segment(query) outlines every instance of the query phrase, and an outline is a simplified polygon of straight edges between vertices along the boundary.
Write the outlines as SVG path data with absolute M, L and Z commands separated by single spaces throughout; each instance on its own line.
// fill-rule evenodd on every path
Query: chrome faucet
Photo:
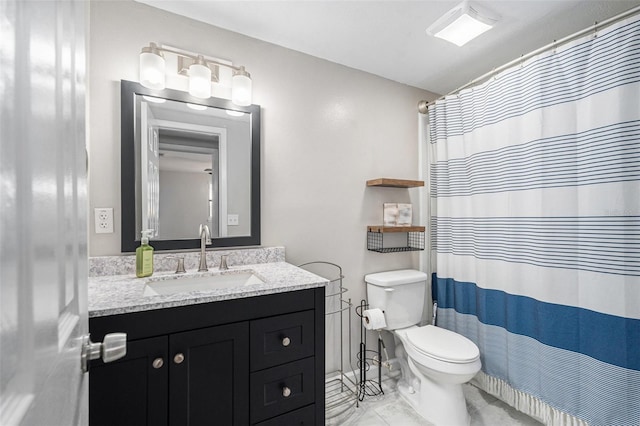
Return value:
M 200 262 L 198 272 L 205 272 L 209 270 L 207 266 L 205 249 L 207 244 L 211 244 L 211 238 L 209 229 L 206 224 L 201 224 L 199 229 L 199 233 L 201 241 Z

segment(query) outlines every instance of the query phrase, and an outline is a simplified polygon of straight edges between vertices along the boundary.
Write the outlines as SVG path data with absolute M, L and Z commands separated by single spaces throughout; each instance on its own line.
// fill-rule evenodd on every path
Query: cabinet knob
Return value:
M 285 337 L 283 338 L 282 339 L 282 346 L 287 347 L 290 345 L 291 341 L 289 337 Z
M 290 396 L 291 394 L 291 389 L 289 387 L 285 386 L 282 389 L 282 394 L 285 398 Z
M 176 364 L 180 364 L 184 361 L 184 357 L 185 358 L 183 353 L 179 353 L 174 356 L 174 363 Z
M 164 364 L 163 358 L 157 358 L 153 360 L 152 364 L 153 368 L 157 369 L 161 368 Z

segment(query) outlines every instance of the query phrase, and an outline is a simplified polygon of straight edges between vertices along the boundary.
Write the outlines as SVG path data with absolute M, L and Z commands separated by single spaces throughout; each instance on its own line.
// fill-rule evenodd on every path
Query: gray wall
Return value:
M 210 175 L 203 173 L 194 173 L 160 170 L 159 219 L 159 239 L 182 239 L 187 235 L 196 235 L 200 224 L 206 224 L 208 219 L 209 207 L 208 199 L 209 195 L 209 183 Z M 180 218 L 180 220 L 162 220 L 167 217 Z M 185 188 L 190 189 L 185 192 Z
M 387 202 L 412 202 L 417 210 L 419 189 L 366 188 L 366 180 L 381 177 L 418 179 L 418 101 L 433 98 L 433 94 L 356 70 L 129 1 L 91 1 L 90 72 L 90 208 L 114 206 L 116 229 L 114 234 L 90 234 L 90 256 L 118 254 L 120 250 L 120 107 L 119 84 L 120 79 L 138 81 L 138 57 L 141 48 L 152 41 L 227 59 L 246 66 L 253 79 L 254 103 L 262 106 L 262 170 L 261 174 L 262 244 L 266 246 L 286 246 L 287 260 L 293 264 L 322 259 L 343 266 L 348 294 L 356 303 L 365 296 L 364 275 L 368 273 L 419 266 L 419 253 L 378 254 L 366 250 L 366 225 L 382 224 L 382 203 Z M 178 84 L 169 79 L 168 86 Z

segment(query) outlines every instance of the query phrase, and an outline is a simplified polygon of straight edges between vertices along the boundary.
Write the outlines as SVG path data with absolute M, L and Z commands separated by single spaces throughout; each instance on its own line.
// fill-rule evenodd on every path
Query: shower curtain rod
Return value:
M 560 46 L 576 39 L 592 31 L 597 32 L 598 30 L 608 26 L 637 13 L 640 12 L 640 5 L 599 23 L 595 22 L 593 26 L 589 27 L 559 40 L 555 40 L 551 43 L 509 62 L 475 79 L 447 94 L 439 97 L 433 101 L 427 101 L 423 100 L 418 103 L 418 109 L 421 114 L 426 114 L 428 109 L 428 105 L 433 103 L 448 96 L 456 94 L 465 89 L 483 82 L 500 72 L 546 51 Z

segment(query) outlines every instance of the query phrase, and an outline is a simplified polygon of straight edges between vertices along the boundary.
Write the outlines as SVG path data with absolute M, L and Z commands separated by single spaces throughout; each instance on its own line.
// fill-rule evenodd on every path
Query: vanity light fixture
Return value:
M 236 66 L 216 59 L 166 46 L 159 46 L 155 43 L 151 42 L 148 47 L 143 47 L 140 56 L 140 83 L 147 88 L 156 89 L 165 89 L 165 53 L 170 53 L 178 57 L 178 73 L 188 75 L 189 79 L 189 92 L 192 96 L 203 99 L 211 98 L 211 83 L 218 83 L 222 86 L 231 85 L 231 101 L 235 104 L 241 106 L 248 106 L 252 104 L 252 81 L 244 66 Z M 229 73 L 227 70 L 231 71 L 231 82 L 221 81 L 221 77 L 225 80 Z
M 487 10 L 475 4 L 471 4 L 468 0 L 465 0 L 449 11 L 426 29 L 427 34 L 446 40 L 460 47 L 476 37 L 492 28 L 500 18 Z

